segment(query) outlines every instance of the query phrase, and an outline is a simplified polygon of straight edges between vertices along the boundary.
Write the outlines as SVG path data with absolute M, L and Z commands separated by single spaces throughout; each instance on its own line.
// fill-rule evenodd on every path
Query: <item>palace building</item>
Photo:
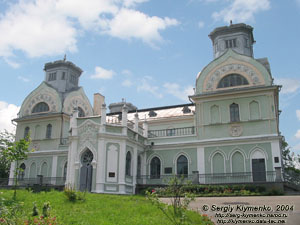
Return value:
M 25 98 L 17 118 L 13 120 L 17 123 L 16 136 L 17 140 L 30 135 L 32 141 L 30 147 L 36 150 L 25 160 L 17 164 L 25 170 L 19 174 L 19 182 L 25 184 L 33 184 L 38 181 L 51 185 L 71 185 L 77 189 L 100 193 L 133 194 L 138 185 L 165 184 L 166 178 L 176 175 L 183 175 L 196 184 L 258 183 L 280 182 L 282 178 L 281 136 L 279 130 L 279 109 L 278 102 L 279 86 L 274 85 L 269 63 L 267 58 L 255 59 L 253 53 L 254 40 L 252 27 L 244 23 L 215 28 L 209 35 L 213 46 L 214 58 L 196 77 L 195 93 L 189 97 L 192 103 L 143 109 L 139 109 L 132 104 L 124 101 L 106 106 L 104 96 L 95 93 L 92 106 L 79 82 L 83 70 L 71 62 L 64 60 L 46 63 L 44 68 L 45 74 L 44 81 Z M 12 178 L 16 163 L 12 163 L 10 178 Z

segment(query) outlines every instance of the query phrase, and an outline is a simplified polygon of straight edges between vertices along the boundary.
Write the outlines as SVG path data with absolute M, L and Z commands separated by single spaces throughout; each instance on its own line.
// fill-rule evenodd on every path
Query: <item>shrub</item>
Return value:
M 77 198 L 75 189 L 71 187 L 65 187 L 64 191 L 64 195 L 66 196 L 69 201 L 74 202 L 75 202 Z
M 81 201 L 85 201 L 86 199 L 86 192 L 84 192 L 76 191 L 74 188 L 70 187 L 66 186 L 68 187 L 65 187 L 64 192 L 65 195 L 69 201 L 74 202 L 77 200 Z

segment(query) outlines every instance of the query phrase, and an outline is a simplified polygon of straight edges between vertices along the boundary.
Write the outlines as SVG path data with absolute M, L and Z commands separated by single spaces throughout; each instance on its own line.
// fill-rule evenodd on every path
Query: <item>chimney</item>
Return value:
M 103 96 L 99 93 L 95 93 L 94 96 L 94 103 L 93 107 L 95 117 L 96 116 L 101 115 L 101 108 L 104 103 L 105 97 Z

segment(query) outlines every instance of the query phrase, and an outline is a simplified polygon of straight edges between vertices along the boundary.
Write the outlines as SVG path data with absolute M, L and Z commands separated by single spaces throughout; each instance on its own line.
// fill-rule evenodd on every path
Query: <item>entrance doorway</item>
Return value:
M 266 177 L 265 164 L 265 159 L 263 158 L 259 158 L 261 159 L 252 159 L 252 170 L 253 182 L 257 182 L 266 181 Z
M 93 168 L 91 164 L 91 163 L 93 159 L 93 154 L 88 148 L 83 154 L 81 158 L 81 163 L 82 165 L 80 171 L 80 191 L 91 191 L 92 183 L 92 176 Z

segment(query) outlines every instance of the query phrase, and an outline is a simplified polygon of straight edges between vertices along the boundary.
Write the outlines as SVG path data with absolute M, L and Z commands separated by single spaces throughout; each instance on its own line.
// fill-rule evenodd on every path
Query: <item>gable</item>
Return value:
M 234 88 L 237 86 L 221 88 L 217 86 L 223 78 L 229 75 L 234 74 L 239 75 L 247 80 L 243 85 L 239 85 L 239 88 L 245 87 L 258 86 L 268 86 L 272 85 L 272 79 L 271 75 L 265 67 L 260 63 L 256 60 L 251 57 L 239 54 L 230 49 L 228 51 L 218 58 L 214 60 L 205 67 L 198 75 L 196 82 L 196 94 L 199 94 L 207 92 L 215 92 L 225 89 Z

